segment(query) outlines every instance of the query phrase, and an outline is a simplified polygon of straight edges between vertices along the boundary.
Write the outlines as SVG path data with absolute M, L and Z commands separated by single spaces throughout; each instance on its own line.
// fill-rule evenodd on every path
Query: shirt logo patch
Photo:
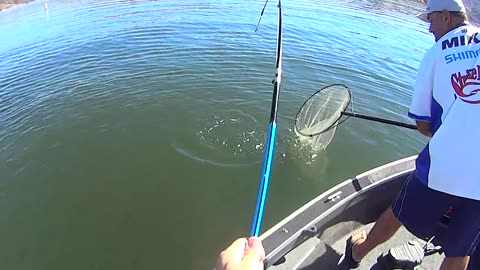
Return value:
M 462 72 L 455 73 L 451 75 L 451 80 L 452 86 L 455 91 L 458 98 L 467 103 L 472 104 L 480 104 L 480 64 L 475 68 L 466 70 L 465 74 L 460 73 Z

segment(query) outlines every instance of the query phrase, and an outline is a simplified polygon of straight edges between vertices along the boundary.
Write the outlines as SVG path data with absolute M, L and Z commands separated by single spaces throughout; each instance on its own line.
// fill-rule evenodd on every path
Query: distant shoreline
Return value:
M 35 0 L 0 0 L 0 11 L 11 8 L 24 4 L 34 1 Z

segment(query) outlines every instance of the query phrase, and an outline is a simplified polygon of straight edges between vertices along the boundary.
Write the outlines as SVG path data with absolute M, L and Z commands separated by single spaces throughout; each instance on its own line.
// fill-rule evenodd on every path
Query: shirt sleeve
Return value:
M 432 54 L 430 49 L 425 55 L 421 63 L 417 73 L 416 82 L 412 97 L 412 100 L 408 116 L 413 119 L 420 121 L 431 122 L 431 108 L 434 79 L 434 62 L 431 56 Z

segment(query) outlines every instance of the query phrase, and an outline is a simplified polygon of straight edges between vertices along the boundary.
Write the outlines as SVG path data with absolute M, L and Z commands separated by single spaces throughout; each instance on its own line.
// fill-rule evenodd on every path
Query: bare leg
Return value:
M 386 241 L 392 237 L 402 225 L 401 223 L 394 215 L 391 207 L 389 207 L 380 217 L 376 222 L 372 229 L 365 240 L 360 240 L 353 246 L 352 253 L 352 257 L 355 261 L 359 262 L 373 249 L 380 244 Z M 444 270 L 449 270 L 454 268 L 445 268 Z
M 440 270 L 466 270 L 467 268 L 470 257 L 471 256 L 468 256 L 464 257 L 445 257 L 440 268 Z

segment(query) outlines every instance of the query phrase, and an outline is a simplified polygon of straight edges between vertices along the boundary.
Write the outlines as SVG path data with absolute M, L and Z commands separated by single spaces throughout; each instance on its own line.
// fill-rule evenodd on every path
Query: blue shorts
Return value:
M 443 240 L 441 244 L 447 257 L 459 257 L 470 256 L 475 250 L 480 241 L 480 201 L 460 197 L 433 190 L 420 182 L 413 172 L 406 180 L 392 206 L 394 214 L 410 232 L 422 239 L 426 240 L 439 233 L 439 229 L 442 225 L 441 221 L 444 213 L 451 209 L 450 219 L 444 231 L 441 236 Z

